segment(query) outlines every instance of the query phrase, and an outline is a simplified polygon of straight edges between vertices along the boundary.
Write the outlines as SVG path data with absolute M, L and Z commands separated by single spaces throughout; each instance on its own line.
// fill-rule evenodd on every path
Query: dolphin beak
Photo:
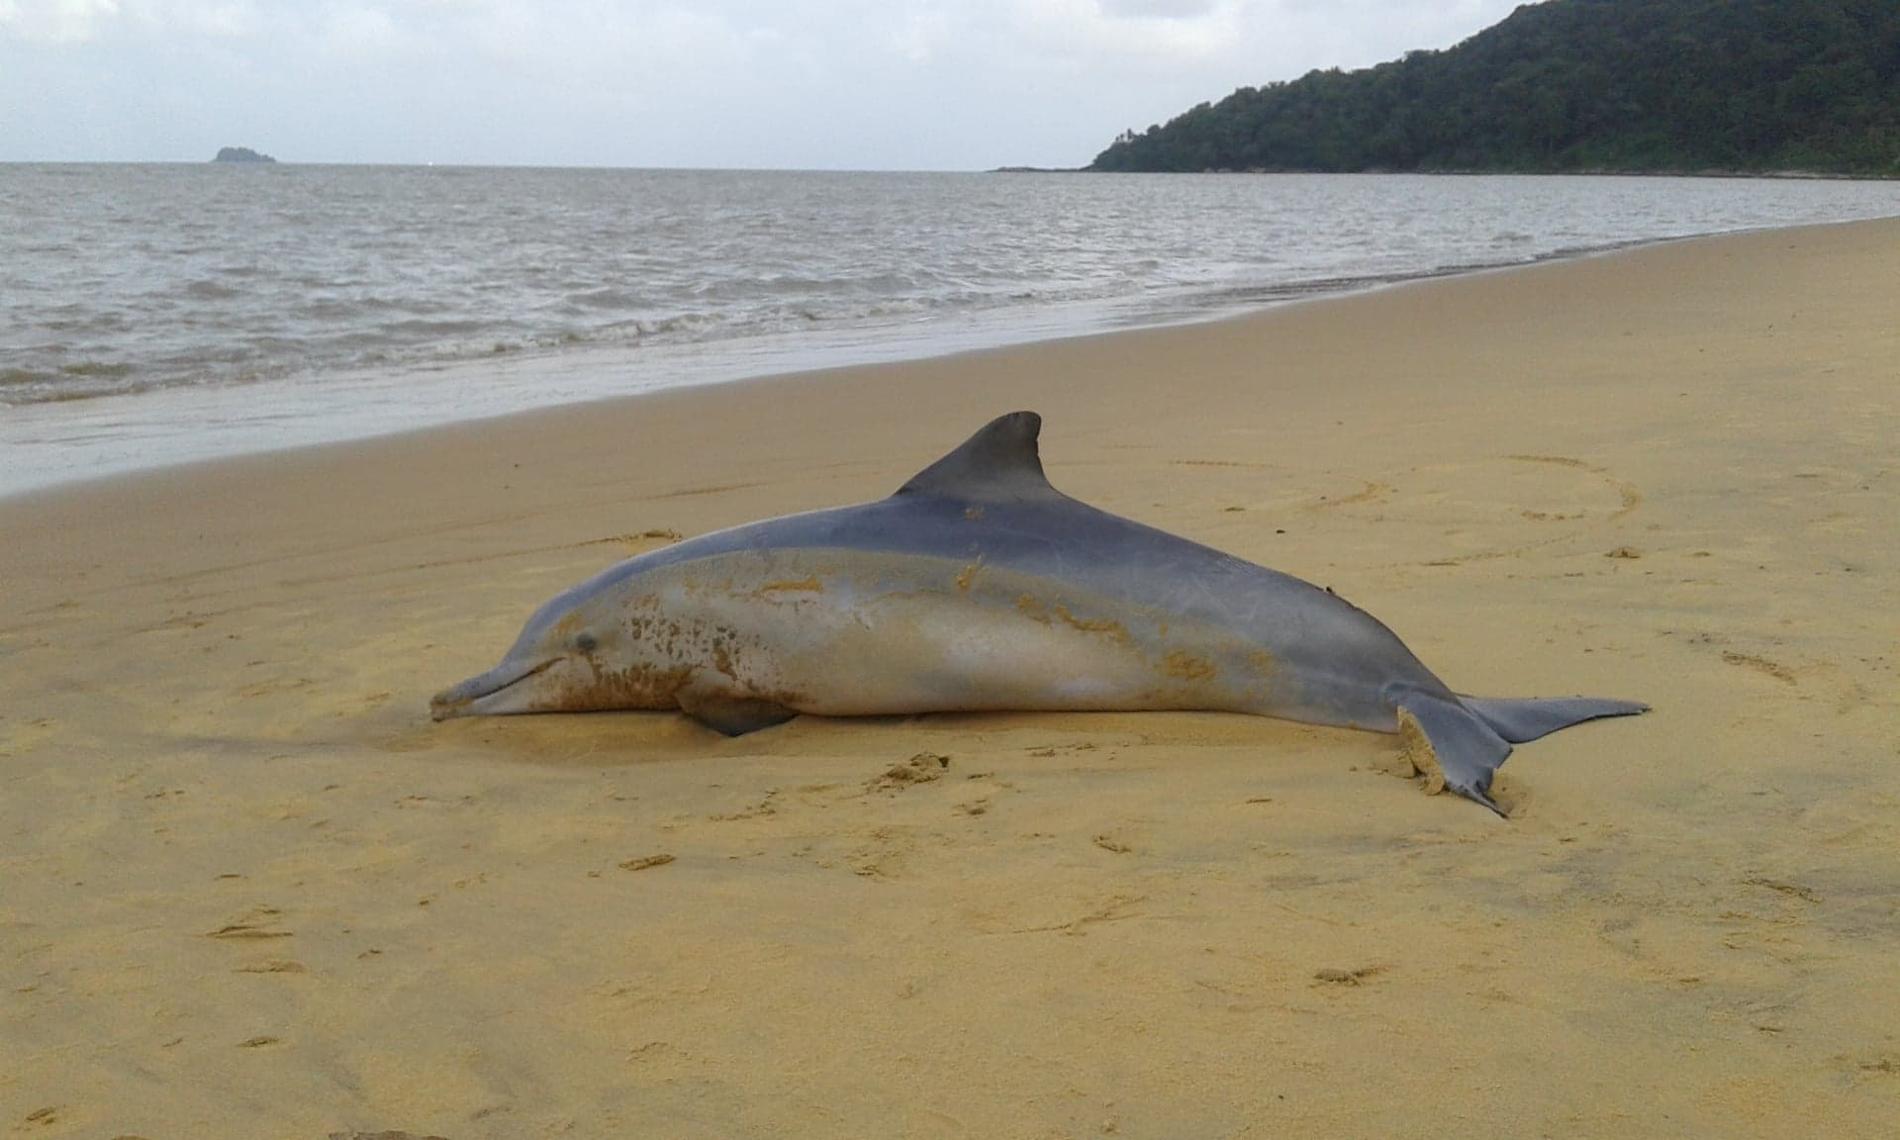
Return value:
M 551 658 L 537 663 L 526 664 L 504 661 L 494 668 L 465 680 L 431 697 L 431 717 L 436 721 L 467 715 L 479 715 L 482 710 L 472 707 L 478 702 L 545 670 L 560 658 Z

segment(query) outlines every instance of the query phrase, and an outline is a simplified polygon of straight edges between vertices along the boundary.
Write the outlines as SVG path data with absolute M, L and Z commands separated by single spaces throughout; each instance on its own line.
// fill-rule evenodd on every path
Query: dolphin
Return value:
M 555 597 L 537 610 L 499 664 L 434 696 L 433 717 L 537 712 L 674 708 L 724 734 L 740 735 L 804 714 L 842 716 L 997 710 L 1223 710 L 1398 735 L 1430 791 L 1450 789 L 1504 816 L 1490 793 L 1493 776 L 1515 745 L 1584 721 L 1648 711 L 1643 703 L 1595 698 L 1487 699 L 1455 694 L 1378 620 L 1324 588 L 1089 506 L 1056 490 L 1045 477 L 1037 448 L 1041 417 L 1027 411 L 1002 415 L 882 500 L 764 520 L 712 533 L 626 560 Z

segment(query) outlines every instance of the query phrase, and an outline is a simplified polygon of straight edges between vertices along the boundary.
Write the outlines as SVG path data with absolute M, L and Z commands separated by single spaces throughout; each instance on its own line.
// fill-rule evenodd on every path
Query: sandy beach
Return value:
M 1892 1136 L 1900 1118 L 1900 371 L 1900 221 L 1708 238 L 1285 307 L 1251 317 L 574 406 L 368 441 L 146 473 L 0 503 L 0 1131 L 42 1137 L 538 1136 Z M 1511 821 L 1390 774 L 1394 737 L 1219 714 L 987 715 L 797 722 L 730 741 L 668 713 L 429 721 L 429 694 L 494 662 L 534 605 L 616 559 L 739 521 L 882 496 L 997 412 L 1042 412 L 1044 459 L 1055 485 L 1094 504 L 1332 587 L 1389 623 L 1442 678 L 1469 693 L 1642 698 L 1656 711 L 1523 745 L 1498 779 Z

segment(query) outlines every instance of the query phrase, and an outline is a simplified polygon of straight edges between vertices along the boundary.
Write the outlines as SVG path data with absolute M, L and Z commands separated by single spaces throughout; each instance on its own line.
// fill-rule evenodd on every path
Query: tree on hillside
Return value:
M 1355 72 L 1315 71 L 1297 80 L 1238 90 L 1216 103 L 1203 103 L 1164 124 L 1124 133 L 1096 158 L 1090 169 L 1137 171 L 1258 170 L 1757 171 L 1780 170 L 1900 175 L 1900 0 L 1549 0 L 1519 8 L 1506 20 L 1449 49 L 1411 52 L 1401 59 Z

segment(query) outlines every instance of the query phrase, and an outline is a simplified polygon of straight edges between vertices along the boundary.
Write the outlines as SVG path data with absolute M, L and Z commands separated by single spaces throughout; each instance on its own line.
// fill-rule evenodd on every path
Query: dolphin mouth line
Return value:
M 431 700 L 431 718 L 440 721 L 460 715 L 476 702 L 499 693 L 546 670 L 559 661 L 560 657 L 551 657 L 536 664 L 511 672 L 504 672 L 501 666 L 477 675 L 435 695 Z

